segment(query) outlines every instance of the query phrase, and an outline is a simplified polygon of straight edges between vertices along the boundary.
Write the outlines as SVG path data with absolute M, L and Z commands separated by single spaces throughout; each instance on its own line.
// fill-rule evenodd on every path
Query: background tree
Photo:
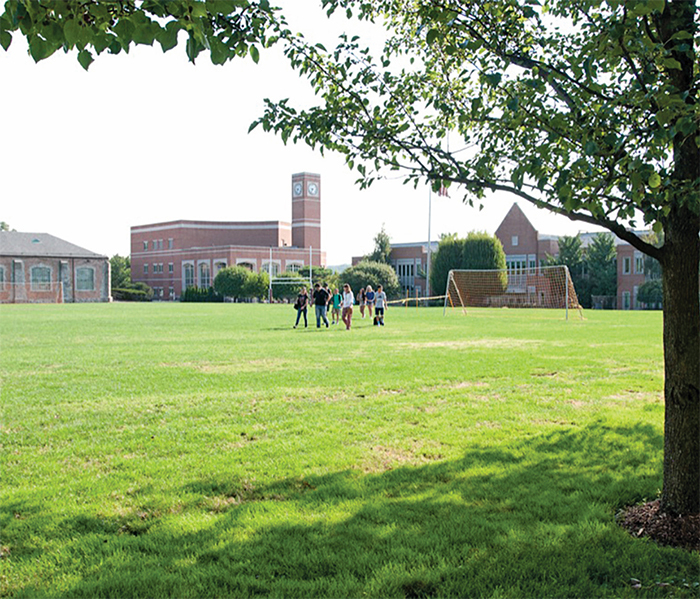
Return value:
M 543 262 L 544 266 L 565 265 L 568 269 L 580 304 L 585 308 L 591 308 L 591 294 L 589 282 L 585 274 L 584 252 L 580 235 L 566 236 L 559 237 L 558 241 L 559 251 L 557 256 L 552 256 L 548 255 Z
M 456 234 L 451 234 L 442 236 L 436 252 L 432 254 L 432 258 L 430 270 L 430 284 L 433 292 L 442 294 L 446 288 L 449 270 L 461 268 L 463 262 L 464 248 L 464 240 L 458 238 Z
M 378 59 L 355 38 L 345 37 L 330 51 L 289 35 L 286 52 L 293 67 L 309 79 L 320 105 L 299 110 L 289 101 L 268 102 L 264 116 L 255 122 L 287 139 L 342 152 L 349 167 L 359 171 L 361 186 L 368 186 L 384 172 L 402 172 L 408 181 L 429 180 L 435 192 L 443 185 L 461 185 L 468 203 L 484 201 L 490 191 L 507 192 L 568 218 L 601 226 L 661 263 L 663 271 L 665 398 L 663 510 L 671 513 L 700 514 L 700 313 L 698 269 L 700 264 L 700 68 L 697 55 L 698 12 L 695 0 L 648 0 L 644 2 L 601 2 L 597 0 L 548 0 L 541 2 L 462 0 L 379 0 L 361 3 L 351 0 L 323 0 L 330 14 L 339 8 L 359 12 L 362 18 L 382 19 L 392 35 Z M 656 247 L 634 232 L 638 218 L 665 234 L 664 246 Z
M 6 222 L 4 221 L 0 221 L 0 231 L 14 231 L 14 229 L 11 229 L 10 225 Z
M 247 282 L 252 273 L 246 268 L 242 266 L 233 266 L 220 269 L 214 280 L 214 290 L 219 294 L 225 297 L 230 297 L 235 299 L 239 299 L 246 296 L 245 290 Z
M 306 286 L 308 289 L 308 279 L 304 279 L 300 274 L 291 272 L 283 272 L 276 277 L 276 281 L 272 288 L 273 298 L 279 300 L 284 299 L 288 300 L 296 298 L 302 286 Z M 285 279 L 285 282 L 280 282 L 281 279 Z
M 121 256 L 117 254 L 110 258 L 111 278 L 111 289 L 127 289 L 131 284 L 131 273 L 130 258 Z
M 244 287 L 243 294 L 245 297 L 259 299 L 257 300 L 262 300 L 268 297 L 269 285 L 269 277 L 267 273 L 263 271 L 264 272 L 250 273 Z
M 314 266 L 311 270 L 312 280 L 313 284 L 318 283 L 320 284 L 327 283 L 331 289 L 331 291 L 335 288 L 339 286 L 339 276 L 337 272 L 327 268 Z M 309 266 L 304 266 L 299 269 L 298 273 L 306 281 L 308 287 L 309 274 L 310 270 Z
M 377 262 L 386 264 L 390 264 L 391 242 L 389 235 L 385 231 L 384 225 L 382 225 L 381 231 L 375 236 L 374 240 L 375 246 L 373 252 L 365 257 L 365 259 L 371 262 Z
M 473 231 L 468 233 L 463 246 L 462 269 L 491 269 L 506 270 L 506 257 L 502 244 L 498 238 L 485 232 L 477 232 Z
M 341 279 L 343 284 L 348 283 L 356 296 L 359 288 L 371 285 L 375 291 L 381 283 L 388 298 L 392 299 L 400 296 L 401 289 L 397 274 L 391 266 L 377 262 L 361 261 L 360 263 L 345 270 L 342 274 Z
M 637 297 L 638 301 L 646 305 L 646 309 L 657 309 L 662 306 L 663 298 L 663 291 L 661 279 L 653 279 L 646 281 L 638 289 Z
M 588 287 L 591 295 L 604 296 L 617 296 L 617 274 L 616 251 L 614 237 L 606 233 L 600 233 L 594 236 L 590 244 L 586 249 L 585 254 L 586 276 L 589 282 Z

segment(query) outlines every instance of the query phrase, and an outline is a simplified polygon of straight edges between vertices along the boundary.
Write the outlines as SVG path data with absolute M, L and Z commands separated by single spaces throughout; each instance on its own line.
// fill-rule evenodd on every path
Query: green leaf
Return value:
M 589 140 L 585 145 L 585 154 L 589 156 L 592 156 L 598 153 L 599 149 L 599 148 L 596 142 L 592 140 Z
M 91 54 L 88 50 L 83 50 L 78 53 L 78 60 L 82 67 L 87 71 L 90 65 L 94 60 Z
M 259 51 L 257 47 L 253 45 L 251 45 L 249 50 L 252 59 L 256 65 L 259 61 L 260 55 L 259 56 Z
M 428 45 L 432 45 L 437 39 L 440 35 L 440 31 L 437 29 L 431 29 L 428 33 L 426 37 L 426 41 Z
M 655 172 L 650 175 L 650 176 L 648 180 L 648 184 L 650 188 L 654 189 L 658 188 L 661 184 L 661 178 L 659 174 Z
M 63 27 L 63 31 L 65 40 L 69 47 L 73 47 L 80 41 L 82 28 L 76 20 L 72 19 L 66 21 Z
M 163 27 L 155 37 L 160 44 L 163 52 L 166 52 L 176 46 L 178 41 L 178 34 L 181 28 L 181 27 L 178 21 L 169 21 L 164 29 Z
M 29 52 L 33 60 L 37 62 L 45 58 L 50 54 L 48 46 L 46 42 L 41 38 L 37 36 L 32 36 L 29 41 Z
M 5 31 L 0 31 L 0 44 L 3 48 L 4 50 L 8 50 L 12 41 L 12 36 L 9 32 Z
M 670 58 L 667 58 L 662 61 L 662 65 L 668 68 L 673 69 L 681 70 L 682 66 L 680 62 L 674 58 L 668 57 Z
M 661 110 L 657 112 L 655 116 L 658 123 L 663 127 L 667 126 L 675 115 L 676 111 L 670 108 L 666 108 Z

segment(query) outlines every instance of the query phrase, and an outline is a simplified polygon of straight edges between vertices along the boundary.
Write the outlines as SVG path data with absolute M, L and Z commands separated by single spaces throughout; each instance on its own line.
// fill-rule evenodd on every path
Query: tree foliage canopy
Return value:
M 164 52 L 176 47 L 180 32 L 187 34 L 186 53 L 193 63 L 202 51 L 209 51 L 212 64 L 223 64 L 232 58 L 249 55 L 256 63 L 259 58 L 259 48 L 275 41 L 277 33 L 284 24 L 284 18 L 271 7 L 268 0 L 251 1 L 245 0 L 170 0 L 166 1 L 152 0 L 93 1 L 89 2 L 45 0 L 6 0 L 4 12 L 0 16 L 0 44 L 6 51 L 12 42 L 13 32 L 19 31 L 28 40 L 30 56 L 37 62 L 50 56 L 59 49 L 77 52 L 78 61 L 86 70 L 94 60 L 94 54 L 128 52 L 133 44 L 153 45 L 157 41 Z
M 376 290 L 378 285 L 382 285 L 385 293 L 389 299 L 399 297 L 401 288 L 399 282 L 398 277 L 394 269 L 389 265 L 377 262 L 365 261 L 361 262 L 345 270 L 341 275 L 342 284 L 348 283 L 355 294 L 362 287 L 370 285 Z

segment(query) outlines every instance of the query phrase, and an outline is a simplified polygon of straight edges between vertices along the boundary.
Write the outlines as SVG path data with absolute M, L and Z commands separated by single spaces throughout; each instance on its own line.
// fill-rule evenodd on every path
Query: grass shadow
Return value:
M 644 596 L 695 597 L 700 568 L 697 554 L 661 547 L 630 537 L 613 523 L 614 510 L 644 497 L 658 486 L 657 475 L 634 476 L 641 464 L 658 459 L 664 440 L 652 426 L 611 427 L 599 422 L 586 427 L 545 433 L 504 446 L 472 448 L 459 459 L 396 468 L 369 474 L 356 470 L 285 479 L 261 486 L 223 474 L 217 479 L 196 480 L 182 485 L 182 495 L 201 497 L 182 516 L 197 520 L 196 530 L 181 530 L 177 519 L 155 518 L 137 534 L 123 530 L 124 522 L 99 518 L 66 519 L 60 526 L 78 538 L 75 551 L 96 551 L 91 567 L 53 594 L 38 582 L 24 586 L 16 596 L 116 597 L 294 596 L 347 597 L 506 597 L 639 596 L 639 589 L 632 589 L 631 579 L 643 581 Z

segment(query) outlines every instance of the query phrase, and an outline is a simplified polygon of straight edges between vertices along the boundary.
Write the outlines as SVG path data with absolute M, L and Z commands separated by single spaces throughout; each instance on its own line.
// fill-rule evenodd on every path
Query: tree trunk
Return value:
M 684 515 L 700 513 L 700 327 L 699 266 L 700 246 L 698 238 L 698 217 L 685 208 L 673 210 L 665 224 L 666 239 L 663 250 L 663 271 L 664 325 L 663 329 L 665 376 L 665 417 L 662 507 L 667 512 Z

